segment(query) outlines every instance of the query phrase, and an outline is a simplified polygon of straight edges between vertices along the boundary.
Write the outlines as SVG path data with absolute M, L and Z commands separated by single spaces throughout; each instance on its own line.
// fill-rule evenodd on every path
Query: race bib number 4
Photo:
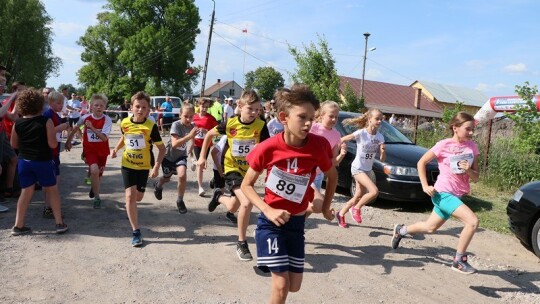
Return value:
M 89 128 L 87 128 L 87 137 L 89 142 L 102 142 L 102 140 L 98 137 L 96 133 L 95 133 Z M 99 130 L 97 131 L 101 132 L 101 130 Z
M 233 157 L 245 157 L 252 150 L 256 143 L 256 139 L 248 139 L 244 140 L 238 139 L 233 139 L 232 151 L 231 152 Z
M 125 146 L 132 150 L 140 150 L 145 148 L 146 147 L 146 143 L 144 139 L 144 135 L 142 134 L 127 134 L 125 137 Z
M 301 176 L 292 174 L 284 171 L 274 166 L 268 176 L 266 183 L 266 188 L 267 188 L 277 195 L 290 201 L 296 203 L 300 204 L 306 192 L 309 185 L 310 176 Z

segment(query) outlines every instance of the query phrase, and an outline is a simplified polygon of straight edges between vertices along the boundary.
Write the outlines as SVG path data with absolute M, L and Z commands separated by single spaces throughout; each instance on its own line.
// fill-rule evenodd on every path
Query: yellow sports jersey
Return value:
M 121 130 L 124 137 L 124 150 L 122 160 L 122 166 L 128 168 L 138 170 L 147 170 L 151 169 L 151 152 L 152 144 L 158 144 L 162 142 L 162 140 L 156 125 L 151 120 L 147 119 L 144 122 L 140 123 L 133 122 L 131 117 L 127 117 L 122 120 L 121 125 Z
M 269 137 L 265 122 L 258 118 L 249 124 L 245 124 L 241 122 L 238 116 L 228 120 L 225 128 L 221 125 L 216 127 L 218 132 L 227 136 L 228 149 L 226 151 L 224 158 L 224 173 L 237 172 L 244 176 L 247 171 L 249 166 L 245 158 L 247 154 L 251 151 L 256 144 L 268 138 Z

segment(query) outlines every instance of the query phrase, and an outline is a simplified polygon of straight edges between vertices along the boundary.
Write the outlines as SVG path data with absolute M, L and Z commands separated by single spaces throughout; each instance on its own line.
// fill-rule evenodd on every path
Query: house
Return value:
M 213 98 L 218 97 L 223 100 L 226 97 L 233 97 L 235 100 L 240 98 L 241 94 L 242 94 L 243 88 L 234 81 L 221 81 L 221 79 L 217 79 L 217 82 L 204 90 L 204 97 L 209 97 Z
M 368 108 L 379 108 L 383 113 L 414 116 L 417 115 L 427 117 L 433 117 L 440 118 L 442 115 L 443 108 L 436 103 L 431 102 L 421 89 L 417 89 L 409 86 L 399 85 L 375 81 L 364 80 L 364 94 L 365 106 Z M 350 77 L 340 76 L 340 91 L 343 93 L 348 83 L 357 96 L 361 96 L 361 84 L 362 80 Z
M 476 113 L 489 98 L 480 91 L 473 89 L 436 83 L 432 82 L 417 80 L 409 86 L 420 89 L 421 89 L 423 94 L 427 96 L 431 102 L 438 104 L 441 108 L 448 107 L 452 107 L 458 101 L 463 102 L 464 107 L 464 111 L 472 114 Z

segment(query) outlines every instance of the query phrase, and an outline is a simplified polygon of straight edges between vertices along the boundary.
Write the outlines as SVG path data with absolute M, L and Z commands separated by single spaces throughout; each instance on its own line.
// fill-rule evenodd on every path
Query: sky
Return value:
M 282 73 L 287 85 L 291 83 L 290 74 L 296 70 L 296 64 L 288 49 L 289 45 L 300 49 L 318 41 L 320 35 L 327 40 L 339 75 L 361 79 L 366 41 L 364 33 L 369 33 L 364 79 L 410 86 L 416 79 L 481 90 L 488 96 L 515 95 L 515 85 L 523 85 L 527 80 L 533 85 L 539 85 L 540 67 L 540 36 L 537 32 L 540 28 L 540 2 L 535 0 L 408 0 L 291 0 L 215 0 L 215 22 L 210 51 L 206 84 L 207 88 L 218 80 L 233 80 L 243 86 L 244 74 L 264 66 L 272 66 Z M 53 52 L 64 61 L 58 76 L 47 79 L 47 86 L 57 87 L 64 82 L 78 85 L 76 73 L 84 65 L 79 56 L 83 49 L 75 43 L 85 32 L 88 27 L 97 24 L 96 15 L 103 10 L 106 0 L 42 0 L 48 13 L 53 20 Z M 196 37 L 197 45 L 193 52 L 195 59 L 194 65 L 204 65 L 211 17 L 214 3 L 210 0 L 195 0 L 201 19 L 199 27 L 202 32 Z M 202 76 L 193 91 L 199 92 Z

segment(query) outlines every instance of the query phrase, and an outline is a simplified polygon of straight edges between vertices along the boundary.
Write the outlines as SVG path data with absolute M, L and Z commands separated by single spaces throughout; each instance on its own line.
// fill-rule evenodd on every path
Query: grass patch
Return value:
M 471 186 L 471 194 L 462 198 L 465 204 L 473 210 L 479 219 L 481 228 L 487 229 L 506 234 L 511 234 L 508 225 L 508 218 L 506 212 L 506 208 L 508 201 L 512 196 L 514 192 L 507 192 L 501 191 L 481 183 L 473 183 Z

